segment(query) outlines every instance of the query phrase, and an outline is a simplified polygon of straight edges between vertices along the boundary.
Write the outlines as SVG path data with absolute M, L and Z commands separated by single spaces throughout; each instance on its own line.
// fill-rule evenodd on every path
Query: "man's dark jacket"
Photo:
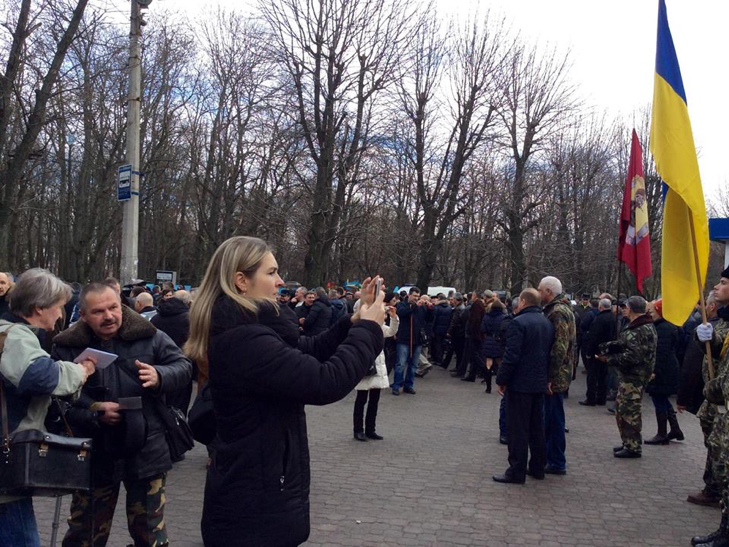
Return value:
M 506 333 L 506 346 L 502 362 L 499 368 L 496 380 L 497 385 L 506 386 L 508 390 L 523 393 L 547 393 L 548 373 L 551 349 L 554 338 L 554 328 L 549 320 L 544 315 L 541 308 L 537 306 L 531 306 L 519 312 L 509 323 Z
M 446 302 L 441 302 L 434 307 L 434 311 L 433 334 L 440 336 L 444 336 L 448 333 L 452 312 L 453 311 L 450 305 Z
M 396 337 L 397 343 L 417 346 L 422 344 L 421 332 L 434 317 L 433 310 L 430 310 L 424 305 L 411 304 L 406 301 L 397 305 L 396 309 L 400 322 Z
M 329 299 L 325 296 L 321 296 L 314 302 L 305 318 L 304 325 L 304 334 L 308 336 L 314 336 L 324 332 L 329 328 L 331 323 L 332 309 Z
M 9 312 L 9 304 L 7 296 L 7 294 L 0 296 L 0 316 L 1 316 L 7 312 Z
M 580 347 L 586 351 L 590 351 L 588 349 L 591 345 L 590 336 L 592 325 L 599 314 L 598 308 L 591 307 L 583 312 L 576 323 L 577 334 L 580 336 Z
M 52 358 L 72 361 L 87 347 L 117 354 L 119 358 L 105 369 L 97 371 L 89 377 L 78 400 L 73 405 L 73 411 L 69 413 L 72 429 L 92 436 L 94 440 L 92 467 L 95 479 L 104 483 L 148 478 L 169 470 L 171 463 L 163 422 L 160 417 L 165 393 L 181 388 L 191 380 L 192 364 L 169 337 L 131 309 L 123 305 L 121 326 L 115 338 L 105 341 L 98 339 L 84 321 L 80 321 L 54 338 Z M 126 422 L 116 426 L 108 426 L 100 423 L 91 407 L 94 402 L 116 402 L 121 397 L 142 396 L 142 426 L 145 431 L 142 447 L 125 454 Z M 142 387 L 135 360 L 152 365 L 161 377 L 158 391 Z
M 158 329 L 167 334 L 175 343 L 178 347 L 182 348 L 189 336 L 190 325 L 189 318 L 189 306 L 176 297 L 161 301 L 158 310 L 158 314 L 151 318 L 151 323 Z
M 468 311 L 465 305 L 461 304 L 454 308 L 451 316 L 449 329 L 447 334 L 449 335 L 451 339 L 457 340 L 461 340 L 465 339 L 466 333 L 466 327 L 468 320 Z
M 603 310 L 598 313 L 591 322 L 587 339 L 586 352 L 588 358 L 594 359 L 594 356 L 600 353 L 599 348 L 600 344 L 607 342 L 616 340 L 617 336 L 617 319 L 611 310 Z
M 295 321 L 283 307 L 278 314 L 264 307 L 255 318 L 224 296 L 214 305 L 209 353 L 210 383 L 217 420 L 216 450 L 207 477 L 202 522 L 203 541 L 207 547 L 238 546 L 285 546 L 302 544 L 308 538 L 310 529 L 309 512 L 310 460 L 304 404 L 322 405 L 338 401 L 347 395 L 363 377 L 382 348 L 383 338 L 381 327 L 372 321 L 361 321 L 354 325 L 347 316 L 324 333 L 315 337 L 300 337 Z
M 680 367 L 677 356 L 680 340 L 680 332 L 678 327 L 661 318 L 653 322 L 657 335 L 656 360 L 653 373 L 656 377 L 647 384 L 646 391 L 652 395 L 663 395 L 668 396 L 678 393 Z
M 332 325 L 338 321 L 342 317 L 347 314 L 347 309 L 345 304 L 342 300 L 338 298 L 334 298 L 329 300 L 331 306 L 332 312 L 331 314 L 330 325 Z

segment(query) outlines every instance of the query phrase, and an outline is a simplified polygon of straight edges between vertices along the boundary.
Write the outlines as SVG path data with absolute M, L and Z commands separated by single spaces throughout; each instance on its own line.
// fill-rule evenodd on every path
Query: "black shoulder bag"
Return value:
M 88 492 L 91 488 L 91 453 L 92 441 L 88 438 L 74 438 L 66 422 L 67 437 L 34 429 L 19 431 L 10 435 L 6 398 L 4 391 L 4 378 L 0 377 L 0 405 L 2 416 L 2 453 L 0 457 L 0 494 L 12 496 L 59 496 L 81 490 Z M 7 335 L 12 326 L 0 334 L 0 357 Z

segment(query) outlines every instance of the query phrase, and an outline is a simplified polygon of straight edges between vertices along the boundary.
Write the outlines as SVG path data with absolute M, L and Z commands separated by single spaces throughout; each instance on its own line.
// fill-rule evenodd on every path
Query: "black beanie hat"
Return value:
M 721 277 L 729 279 L 729 267 L 728 267 L 721 273 Z

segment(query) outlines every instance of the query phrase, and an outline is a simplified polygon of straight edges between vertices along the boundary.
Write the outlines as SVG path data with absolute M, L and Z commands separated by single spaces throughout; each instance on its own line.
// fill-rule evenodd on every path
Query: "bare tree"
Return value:
M 410 33 L 415 9 L 403 0 L 364 0 L 357 2 L 345 0 L 313 0 L 302 3 L 297 0 L 276 0 L 260 3 L 260 8 L 270 27 L 273 54 L 290 80 L 297 102 L 297 118 L 313 164 L 316 179 L 312 183 L 312 206 L 305 261 L 305 282 L 309 285 L 321 284 L 327 276 L 327 259 L 337 237 L 348 187 L 357 183 L 355 174 L 362 155 L 369 145 L 372 117 L 372 104 L 377 94 L 390 83 Z
M 511 155 L 512 166 L 509 193 L 504 204 L 504 218 L 501 223 L 508 236 L 508 247 L 511 258 L 511 292 L 516 295 L 523 287 L 527 278 L 527 271 L 524 249 L 524 239 L 527 232 L 538 224 L 539 220 L 532 217 L 541 203 L 542 194 L 534 185 L 540 180 L 530 178 L 528 166 L 534 154 L 544 147 L 546 137 L 568 121 L 575 104 L 574 89 L 567 79 L 569 66 L 568 55 L 561 56 L 554 50 L 545 54 L 536 47 L 521 45 L 511 59 L 499 114 L 505 134 L 504 145 Z

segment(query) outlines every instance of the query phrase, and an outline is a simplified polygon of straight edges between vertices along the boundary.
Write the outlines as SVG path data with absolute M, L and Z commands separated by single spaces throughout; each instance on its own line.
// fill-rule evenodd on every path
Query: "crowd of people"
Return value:
M 513 299 L 500 290 L 430 295 L 413 286 L 399 293 L 390 292 L 379 277 L 365 279 L 360 290 L 285 288 L 273 252 L 261 239 L 235 236 L 222 244 L 212 257 L 200 287 L 190 292 L 169 284 L 149 290 L 142 282 L 124 291 L 114 277 L 85 285 L 67 284 L 45 269 L 30 269 L 18 277 L 0 272 L 0 372 L 10 434 L 30 429 L 55 431 L 61 421 L 69 424 L 75 436 L 93 438 L 92 489 L 74 493 L 63 546 L 106 545 L 122 482 L 126 491 L 128 530 L 135 545 L 163 546 L 169 544 L 164 517 L 166 476 L 175 461 L 185 457 L 171 452 L 163 413 L 172 406 L 185 414 L 190 406 L 194 380 L 211 391 L 216 433 L 211 443 L 202 517 L 203 538 L 206 545 L 297 545 L 309 538 L 309 456 L 304 405 L 337 402 L 354 390 L 353 439 L 362 442 L 384 440 L 376 425 L 381 392 L 415 397 L 415 383 L 437 366 L 449 371 L 454 380 L 485 383 L 485 394 L 501 395 L 498 437 L 508 448 L 508 467 L 492 477 L 498 483 L 517 484 L 568 473 L 565 401 L 582 362 L 588 380 L 581 406 L 602 407 L 614 414 L 621 442 L 612 452 L 617 459 L 641 458 L 644 444 L 659 446 L 684 439 L 675 410 L 698 416 L 708 450 L 701 491 L 688 497 L 690 503 L 721 507 L 721 525 L 714 533 L 692 539 L 693 546 L 729 546 L 729 418 L 726 409 L 729 387 L 729 267 L 706 299 L 706 321 L 698 310 L 680 327 L 663 320 L 662 300 L 584 293 L 579 303 L 568 297 L 558 277 L 548 276 Z M 0 545 L 39 546 L 31 497 L 0 495 Z M 642 407 L 644 392 L 650 395 L 655 411 L 657 434 L 643 441 Z M 95 357 L 78 358 L 88 347 L 117 355 L 112 366 L 97 369 Z

